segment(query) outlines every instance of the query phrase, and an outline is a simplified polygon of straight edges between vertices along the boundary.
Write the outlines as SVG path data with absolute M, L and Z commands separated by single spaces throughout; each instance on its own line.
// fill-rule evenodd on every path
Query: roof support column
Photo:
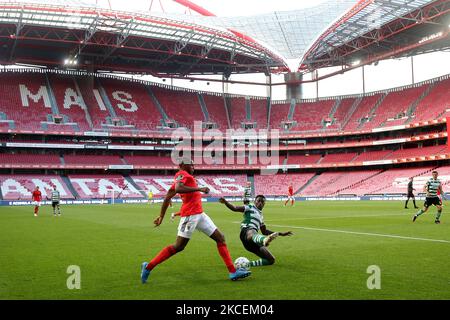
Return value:
M 267 97 L 271 99 L 272 97 L 272 78 L 270 73 L 266 74 L 266 93 Z
M 228 83 L 229 77 L 227 77 L 224 73 L 222 76 L 222 93 L 224 94 L 228 94 L 229 92 Z
M 292 72 L 285 74 L 284 77 L 286 84 L 286 98 L 287 100 L 296 99 L 301 99 L 302 97 L 302 86 L 300 82 L 302 81 L 303 75 L 299 72 Z
M 366 91 L 365 88 L 365 66 L 363 65 L 361 69 L 362 69 L 362 87 L 363 93 L 364 95 Z

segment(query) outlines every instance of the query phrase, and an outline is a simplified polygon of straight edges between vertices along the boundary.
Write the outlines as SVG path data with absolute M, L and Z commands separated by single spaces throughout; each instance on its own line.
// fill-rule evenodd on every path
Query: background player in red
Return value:
M 41 203 L 42 197 L 42 195 L 40 191 L 38 186 L 37 185 L 35 189 L 32 193 L 32 197 L 33 205 L 35 206 L 34 211 L 34 216 L 38 216 L 39 208 Z
M 250 271 L 242 269 L 236 270 L 226 245 L 224 236 L 216 226 L 211 219 L 203 210 L 201 200 L 201 193 L 207 194 L 210 188 L 199 188 L 195 179 L 192 175 L 194 171 L 194 167 L 191 161 L 181 161 L 180 169 L 175 176 L 175 182 L 168 191 L 162 205 L 160 215 L 154 221 L 155 226 L 159 226 L 162 222 L 171 199 L 179 192 L 182 199 L 182 206 L 179 213 L 181 217 L 178 228 L 178 234 L 175 243 L 164 248 L 148 263 L 144 262 L 141 266 L 141 279 L 142 283 L 146 283 L 151 271 L 158 265 L 184 249 L 189 241 L 194 231 L 198 230 L 204 233 L 216 242 L 218 251 L 226 266 L 229 272 L 229 279 L 234 280 L 246 277 L 250 275 Z
M 291 206 L 293 206 L 295 201 L 293 190 L 293 187 L 291 183 L 288 188 L 288 199 L 285 201 L 284 206 L 286 206 L 286 205 L 289 201 L 290 199 L 291 203 Z

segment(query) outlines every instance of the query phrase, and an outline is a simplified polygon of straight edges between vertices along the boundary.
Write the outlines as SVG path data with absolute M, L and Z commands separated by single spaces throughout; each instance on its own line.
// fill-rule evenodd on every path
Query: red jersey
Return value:
M 180 194 L 182 201 L 182 206 L 180 210 L 180 216 L 183 217 L 202 213 L 203 212 L 201 200 L 201 194 L 198 190 L 197 192 L 185 193 Z M 196 181 L 194 177 L 184 170 L 181 170 L 176 173 L 175 177 L 174 182 L 170 189 L 175 189 L 175 183 L 179 182 L 183 183 L 185 186 L 190 187 L 197 188 L 198 186 Z
M 40 191 L 36 191 L 36 190 L 32 192 L 32 200 L 35 201 L 40 201 L 42 200 L 42 196 Z
M 293 188 L 294 187 L 290 186 L 288 188 L 288 193 L 290 196 L 293 195 Z

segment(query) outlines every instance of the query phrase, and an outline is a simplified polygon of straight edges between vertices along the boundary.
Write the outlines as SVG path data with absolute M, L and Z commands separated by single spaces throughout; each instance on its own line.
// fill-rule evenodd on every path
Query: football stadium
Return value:
M 450 299 L 450 211 L 445 200 L 450 190 L 450 155 L 447 124 L 450 119 L 450 0 L 386 0 L 248 1 L 164 0 L 154 1 L 76 0 L 70 1 L 0 0 L 0 300 L 337 300 Z

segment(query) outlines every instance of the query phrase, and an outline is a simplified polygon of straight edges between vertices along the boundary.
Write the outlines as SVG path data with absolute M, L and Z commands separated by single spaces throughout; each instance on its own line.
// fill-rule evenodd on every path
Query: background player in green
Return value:
M 61 215 L 60 206 L 60 193 L 57 189 L 56 184 L 55 186 L 54 184 L 53 189 L 51 192 L 51 198 L 53 211 L 53 215 L 56 216 L 57 213 L 59 217 Z
M 243 203 L 246 205 L 250 204 L 252 195 L 251 184 L 250 180 L 249 182 L 248 180 L 246 187 L 244 189 L 244 196 Z
M 256 195 L 254 204 L 251 204 L 243 206 L 235 206 L 230 203 L 224 198 L 220 198 L 219 201 L 227 206 L 231 211 L 244 213 L 241 225 L 240 239 L 247 251 L 254 253 L 262 259 L 250 262 L 250 266 L 258 266 L 271 265 L 275 263 L 275 258 L 267 248 L 271 241 L 280 236 L 289 236 L 293 234 L 291 231 L 285 232 L 273 232 L 267 229 L 265 225 L 262 213 L 262 209 L 264 208 L 266 199 L 263 195 Z M 257 232 L 261 230 L 262 235 Z
M 413 218 L 413 222 L 421 215 L 426 212 L 431 205 L 436 205 L 437 211 L 435 222 L 436 224 L 440 224 L 440 218 L 442 211 L 442 203 L 438 195 L 438 191 L 442 195 L 445 200 L 444 194 L 442 188 L 442 184 L 438 177 L 438 172 L 434 170 L 432 173 L 432 178 L 429 179 L 424 186 L 423 190 L 426 192 L 426 198 L 424 203 L 424 207 L 415 214 Z

